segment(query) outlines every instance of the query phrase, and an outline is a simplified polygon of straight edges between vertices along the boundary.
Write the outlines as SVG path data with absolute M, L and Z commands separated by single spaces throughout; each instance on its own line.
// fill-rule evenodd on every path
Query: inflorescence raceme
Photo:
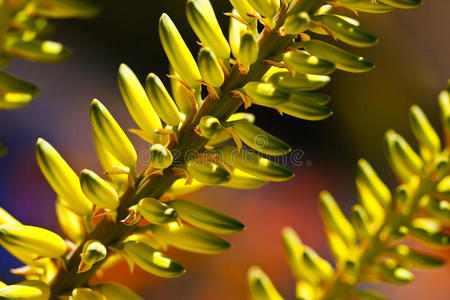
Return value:
M 372 282 L 385 282 L 393 284 L 407 284 L 413 280 L 414 276 L 410 269 L 421 268 L 435 268 L 444 264 L 443 259 L 431 254 L 416 250 L 409 240 L 415 241 L 429 248 L 441 248 L 450 246 L 450 237 L 446 231 L 450 222 L 450 147 L 450 80 L 448 89 L 439 93 L 439 102 L 445 137 L 445 146 L 441 147 L 441 141 L 422 110 L 416 105 L 412 106 L 410 112 L 410 125 L 419 145 L 419 154 L 411 147 L 405 139 L 393 130 L 389 130 L 385 136 L 384 148 L 388 163 L 401 184 L 392 193 L 382 181 L 368 162 L 362 159 L 358 162 L 356 180 L 359 203 L 353 206 L 349 221 L 340 209 L 333 197 L 326 191 L 321 193 L 319 209 L 329 247 L 336 264 L 334 268 L 311 248 L 303 244 L 293 229 L 289 227 L 282 229 L 282 240 L 285 257 L 296 280 L 296 299 L 308 300 L 319 299 L 345 299 L 380 300 L 385 298 L 376 292 L 365 289 L 357 289 L 358 284 Z M 283 299 L 269 278 L 260 268 L 255 266 L 250 269 L 248 273 L 250 288 L 254 300 L 271 299 Z
M 262 105 L 305 120 L 319 120 L 329 117 L 333 112 L 326 105 L 330 99 L 327 95 L 311 92 L 330 82 L 328 75 L 336 69 L 352 72 L 366 72 L 374 67 L 368 60 L 338 48 L 327 42 L 313 39 L 305 32 L 309 30 L 359 47 L 372 46 L 377 40 L 373 35 L 360 28 L 356 20 L 332 13 L 334 8 L 344 6 L 336 1 L 326 4 L 320 0 L 283 1 L 253 0 L 230 1 L 235 9 L 230 14 L 230 27 L 227 41 L 219 25 L 209 0 L 187 0 L 186 15 L 202 46 L 196 61 L 169 16 L 162 14 L 159 23 L 159 35 L 170 64 L 171 94 L 156 74 L 149 74 L 143 86 L 131 69 L 125 65 L 119 67 L 118 83 L 125 105 L 139 128 L 129 130 L 150 144 L 149 162 L 144 171 L 137 170 L 137 155 L 134 146 L 106 108 L 97 100 L 92 101 L 90 112 L 95 147 L 107 180 L 90 170 L 83 170 L 79 177 L 52 146 L 42 138 L 37 141 L 36 156 L 42 172 L 57 195 L 56 210 L 59 221 L 68 241 L 42 228 L 22 225 L 5 211 L 1 211 L 0 243 L 27 266 L 11 271 L 25 276 L 28 281 L 0 289 L 0 296 L 16 290 L 43 299 L 70 296 L 75 299 L 142 299 L 131 291 L 116 284 L 89 285 L 89 279 L 122 260 L 128 261 L 131 271 L 135 265 L 160 277 L 177 277 L 185 272 L 183 266 L 162 253 L 168 246 L 199 253 L 214 254 L 225 251 L 230 245 L 216 234 L 234 234 L 244 229 L 244 225 L 233 218 L 179 197 L 202 186 L 218 185 L 241 189 L 257 188 L 269 181 L 286 181 L 294 174 L 284 167 L 256 153 L 241 148 L 243 143 L 261 153 L 273 156 L 284 155 L 291 150 L 287 144 L 253 124 L 254 116 L 247 113 L 235 113 L 240 106 Z M 389 5 L 362 0 L 345 3 L 346 8 L 372 12 L 386 12 L 404 5 L 407 1 L 390 1 Z M 236 146 L 220 146 L 231 138 Z M 262 135 L 265 143 L 258 142 Z

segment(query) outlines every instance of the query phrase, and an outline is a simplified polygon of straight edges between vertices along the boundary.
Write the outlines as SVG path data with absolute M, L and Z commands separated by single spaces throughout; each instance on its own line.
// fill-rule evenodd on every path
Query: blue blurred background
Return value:
M 421 105 L 435 125 L 439 127 L 436 95 L 443 88 L 450 74 L 450 61 L 448 57 L 450 46 L 450 0 L 426 1 L 420 9 L 399 10 L 383 15 L 359 13 L 362 26 L 378 35 L 381 43 L 369 49 L 350 49 L 376 62 L 376 69 L 364 74 L 335 73 L 329 86 L 323 90 L 334 98 L 330 104 L 335 113 L 330 119 L 316 123 L 282 116 L 272 110 L 255 107 L 249 109 L 257 115 L 257 124 L 287 141 L 295 148 L 303 151 L 303 166 L 295 168 L 296 176 L 290 182 L 270 184 L 256 191 L 238 191 L 219 188 L 207 188 L 188 197 L 236 217 L 247 225 L 247 231 L 230 238 L 233 248 L 223 255 L 206 256 L 171 250 L 169 254 L 183 263 L 189 272 L 179 279 L 161 279 L 138 270 L 131 277 L 123 264 L 106 273 L 104 279 L 116 280 L 136 289 L 147 299 L 243 299 L 247 297 L 246 272 L 249 266 L 257 263 L 268 273 L 287 299 L 293 299 L 294 282 L 281 252 L 280 229 L 287 224 L 295 228 L 304 241 L 325 257 L 330 259 L 317 209 L 317 194 L 324 189 L 331 191 L 346 211 L 356 202 L 354 182 L 355 164 L 359 157 L 367 158 L 392 188 L 396 183 L 388 169 L 382 153 L 383 133 L 390 127 L 411 139 L 408 123 L 408 108 L 415 103 Z M 76 171 L 87 168 L 100 172 L 92 141 L 88 110 L 92 98 L 100 99 L 124 128 L 136 128 L 120 98 L 116 82 L 116 72 L 120 63 L 126 62 L 142 81 L 150 71 L 162 76 L 167 73 L 167 63 L 158 39 L 157 22 L 161 13 L 166 12 L 173 18 L 185 38 L 196 50 L 196 39 L 184 16 L 184 1 L 104 0 L 104 12 L 94 20 L 55 21 L 56 32 L 51 38 L 74 48 L 74 55 L 65 62 L 54 65 L 42 65 L 16 60 L 7 71 L 37 83 L 43 90 L 42 94 L 25 108 L 13 111 L 0 111 L 0 140 L 9 147 L 9 154 L 0 160 L 0 205 L 26 224 L 42 226 L 60 232 L 53 209 L 55 195 L 38 169 L 34 154 L 34 143 L 39 136 L 45 138 L 58 150 Z M 391 299 L 448 299 L 450 294 L 449 280 L 450 266 L 430 271 L 418 271 L 415 282 L 407 287 L 379 286 Z M 1 248 L 0 253 L 0 280 L 11 284 L 19 279 L 8 272 L 10 268 L 21 265 Z M 231 9 L 227 1 L 212 0 L 225 29 L 228 20 L 220 13 Z M 138 150 L 145 149 L 146 144 L 130 135 Z M 449 250 L 439 250 L 437 254 L 449 258 Z

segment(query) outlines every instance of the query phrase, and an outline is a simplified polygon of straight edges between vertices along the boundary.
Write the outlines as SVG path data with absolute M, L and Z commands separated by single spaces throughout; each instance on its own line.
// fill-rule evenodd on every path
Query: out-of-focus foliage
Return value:
M 284 228 L 282 232 L 283 247 L 286 259 L 296 280 L 296 299 L 308 300 L 313 299 L 386 299 L 382 295 L 370 290 L 357 289 L 360 283 L 383 282 L 402 285 L 411 282 L 414 278 L 411 268 L 435 268 L 444 264 L 444 260 L 430 253 L 420 251 L 406 242 L 411 239 L 429 248 L 448 247 L 450 243 L 450 237 L 447 230 L 450 223 L 450 204 L 448 196 L 450 177 L 449 139 L 450 103 L 450 81 L 447 89 L 439 93 L 439 103 L 445 139 L 444 146 L 422 110 L 416 105 L 412 106 L 410 112 L 410 125 L 419 145 L 419 153 L 401 136 L 390 129 L 385 136 L 385 153 L 390 166 L 401 183 L 392 194 L 368 162 L 362 159 L 358 162 L 356 181 L 359 203 L 353 206 L 349 221 L 345 216 L 332 196 L 327 191 L 320 194 L 320 214 L 322 218 L 329 247 L 335 261 L 335 267 L 321 257 L 311 248 L 303 244 L 293 229 L 289 227 Z M 252 267 L 249 271 L 249 284 L 253 299 L 283 299 L 267 276 L 259 267 Z

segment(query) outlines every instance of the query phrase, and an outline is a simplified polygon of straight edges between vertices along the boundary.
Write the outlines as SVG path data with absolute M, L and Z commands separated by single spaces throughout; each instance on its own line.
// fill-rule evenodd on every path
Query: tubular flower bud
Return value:
M 20 225 L 22 224 L 5 210 L 4 209 L 0 207 L 0 225 L 7 224 Z
M 83 191 L 87 198 L 93 202 L 96 206 L 107 209 L 111 211 L 115 211 L 119 204 L 119 197 L 115 189 L 111 185 L 111 184 L 100 177 L 92 171 L 85 169 L 80 173 L 80 184 Z
M 84 18 L 88 18 L 94 16 L 100 12 L 100 7 L 98 3 L 94 1 L 83 0 L 79 1 L 67 0 L 62 1 L 61 0 L 57 1 L 37 1 L 33 3 L 30 8 L 31 11 L 36 13 L 41 16 L 49 17 L 54 18 L 67 18 L 71 17 Z
M 240 189 L 255 189 L 260 187 L 267 183 L 267 181 L 257 177 L 249 174 L 243 171 L 238 169 L 234 169 L 232 173 L 231 180 L 221 185 L 229 188 Z
M 395 174 L 401 182 L 406 183 L 410 181 L 412 175 L 415 175 L 407 167 L 403 162 L 402 158 L 400 157 L 397 149 L 396 144 L 399 138 L 399 136 L 396 132 L 392 130 L 388 130 L 385 135 L 385 141 L 384 146 L 385 152 L 388 162 Z
M 123 299 L 132 300 L 144 300 L 144 298 L 140 296 L 133 291 L 122 285 L 110 282 L 108 283 L 104 283 L 96 285 L 92 287 L 93 289 L 98 291 L 103 295 L 109 300 L 125 300 Z
M 106 108 L 96 99 L 94 99 L 91 104 L 90 115 L 93 131 L 99 141 L 109 152 L 134 173 L 136 168 L 137 154 L 131 142 Z
M 356 239 L 355 232 L 352 226 L 349 222 L 345 217 L 341 210 L 332 196 L 327 192 L 322 192 L 320 195 L 320 208 L 319 206 L 321 216 L 327 228 L 336 232 L 346 243 L 350 248 L 356 244 Z
M 66 245 L 63 239 L 58 235 L 52 232 L 42 228 L 31 226 L 8 224 L 10 225 L 0 225 L 0 244 L 8 246 L 13 246 L 21 251 L 39 256 L 45 257 L 56 258 L 62 256 L 66 251 Z
M 214 53 L 206 48 L 201 48 L 199 54 L 198 60 L 198 64 L 203 81 L 204 81 L 213 87 L 220 87 L 223 83 L 225 79 L 223 71 Z
M 71 240 L 77 243 L 81 242 L 85 236 L 85 231 L 83 222 L 82 218 L 73 212 L 63 204 L 65 200 L 58 200 L 55 204 L 55 209 L 58 221 L 63 231 L 67 236 Z
M 450 236 L 443 231 L 442 225 L 438 222 L 432 219 L 422 218 L 417 218 L 412 221 L 412 225 L 409 229 L 410 233 L 416 238 L 432 245 L 440 247 L 444 247 L 450 245 Z
M 441 119 L 444 129 L 447 141 L 450 141 L 450 80 L 449 83 L 447 90 L 444 90 L 440 92 L 438 98 L 439 102 Z
M 124 251 L 127 256 L 132 261 L 140 267 L 146 271 L 160 277 L 168 278 L 179 277 L 185 273 L 184 267 L 161 252 L 144 243 L 137 241 L 129 241 L 124 244 Z
M 200 120 L 198 127 L 200 135 L 201 136 L 208 139 L 211 139 L 221 133 L 223 128 L 218 119 L 212 116 L 203 116 Z
M 254 35 L 250 32 L 246 32 L 241 35 L 240 40 L 238 59 L 247 65 L 251 65 L 252 64 L 257 60 L 259 52 L 259 47 L 256 39 Z
M 91 269 L 94 264 L 106 258 L 107 250 L 105 246 L 101 242 L 94 240 L 89 240 L 84 243 L 83 249 L 81 255 L 81 262 L 79 266 L 78 273 L 86 272 Z
M 151 138 L 157 141 L 160 139 L 160 135 L 154 133 L 154 130 L 162 128 L 162 124 L 159 117 L 155 106 L 150 102 L 144 89 L 133 71 L 125 64 L 121 64 L 119 68 L 118 77 L 118 83 L 121 94 L 124 101 L 130 114 L 138 126 Z
M 280 7 L 280 0 L 247 0 L 250 5 L 260 14 L 265 17 L 271 18 L 272 17 L 277 13 Z
M 321 100 L 326 98 L 311 99 L 313 98 L 305 95 L 311 95 L 311 93 L 295 93 L 290 96 L 288 100 L 284 102 L 277 106 L 280 111 L 287 114 L 298 118 L 312 121 L 316 121 L 325 119 L 329 117 L 333 114 L 333 111 L 328 107 L 316 102 L 316 100 Z M 320 93 L 315 95 L 321 95 Z
M 408 9 L 416 8 L 422 4 L 422 0 L 382 0 L 381 3 L 388 5 L 395 8 Z
M 292 273 L 297 281 L 301 279 L 305 279 L 306 278 L 305 274 L 306 268 L 303 268 L 301 258 L 304 250 L 304 246 L 295 231 L 290 227 L 286 227 L 282 229 L 282 242 L 284 254 Z
M 297 73 L 294 78 L 288 71 L 273 72 L 267 79 L 268 81 L 273 83 L 278 89 L 283 90 L 287 92 L 304 91 L 309 91 L 318 89 L 329 83 L 331 77 L 324 75 L 314 75 Z
M 324 75 L 332 73 L 335 69 L 334 64 L 326 60 L 310 55 L 305 52 L 287 51 L 283 56 L 283 61 L 296 72 L 309 74 Z
M 72 292 L 72 297 L 70 297 L 74 300 L 106 300 L 106 298 L 102 295 L 95 291 L 89 288 L 75 288 Z
M 410 112 L 410 124 L 412 129 L 415 136 L 419 142 L 421 152 L 423 157 L 427 160 L 431 160 L 433 156 L 437 154 L 441 149 L 441 145 L 439 137 L 426 116 L 422 109 L 416 105 L 412 105 Z
M 370 221 L 368 218 L 367 214 L 362 206 L 358 205 L 355 205 L 352 210 L 351 219 L 353 226 L 360 237 L 366 239 L 370 238 L 372 235 L 372 230 L 371 226 Z
M 203 44 L 211 49 L 217 57 L 223 60 L 230 58 L 230 48 L 228 42 L 224 36 L 213 11 L 210 11 L 211 6 L 208 0 L 188 0 L 186 4 L 186 15 L 190 25 Z
M 273 284 L 268 276 L 258 267 L 252 265 L 248 272 L 248 278 L 251 295 L 253 300 L 262 299 L 279 300 L 283 300 L 283 297 L 279 293 Z
M 170 82 L 171 90 L 173 98 L 179 109 L 181 114 L 180 118 L 184 121 L 187 116 L 192 113 L 193 108 L 193 104 L 188 91 L 186 87 L 179 81 L 179 76 L 175 74 L 171 67 L 170 73 L 173 77 L 170 77 Z
M 231 179 L 231 175 L 229 170 L 220 162 L 216 159 L 207 157 L 198 157 L 188 161 L 186 164 L 186 169 L 191 176 L 195 179 L 202 183 L 210 185 L 216 185 L 227 182 Z
M 232 234 L 237 233 L 245 229 L 244 225 L 236 219 L 215 211 L 209 208 L 191 201 L 176 199 L 167 202 L 171 207 L 175 208 L 182 219 L 196 227 L 218 234 Z
M 230 248 L 230 244 L 222 239 L 214 235 L 186 226 L 181 226 L 176 222 L 169 223 L 171 224 L 161 226 L 155 225 L 151 225 L 151 231 L 157 238 L 165 244 L 187 251 L 196 253 L 207 254 L 216 254 L 221 253 Z
M 0 94 L 0 109 L 17 109 L 22 107 L 26 105 L 31 101 L 33 96 L 29 94 L 23 93 L 7 93 L 3 95 Z M 5 151 L 6 147 L 2 147 L 2 150 Z M 4 154 L 5 152 L 1 153 Z
M 250 31 L 247 26 L 233 17 L 230 18 L 229 35 L 229 42 L 233 56 L 237 59 L 239 59 L 239 52 L 241 40 L 241 36 L 245 33 Z M 252 28 L 250 32 L 256 35 L 255 29 L 257 26 L 257 22 L 255 18 L 246 17 L 250 20 L 246 20 Z M 234 16 L 240 15 L 234 9 L 231 14 Z M 239 0 L 236 2 L 241 3 L 244 1 Z
M 406 245 L 398 245 L 391 249 L 390 249 L 388 253 L 398 260 L 404 266 L 414 268 L 432 268 L 442 266 L 445 262 L 441 259 L 432 255 L 419 252 L 411 248 Z
M 164 14 L 160 17 L 159 26 L 159 33 L 162 45 L 171 65 L 173 66 L 175 72 L 192 88 L 198 87 L 201 76 L 195 61 L 192 55 L 173 22 L 168 15 Z
M 13 76 L 5 72 L 0 71 L 0 109 L 14 109 L 19 108 L 27 104 L 31 101 L 32 97 L 39 93 L 39 89 L 34 85 Z
M 254 12 L 254 10 L 252 6 L 250 5 L 248 0 L 230 0 L 231 5 L 233 6 L 235 11 L 239 14 L 239 16 L 243 18 L 246 22 L 250 23 L 250 22 L 254 21 L 254 18 L 249 17 L 248 14 L 250 14 Z
M 64 204 L 75 212 L 80 215 L 89 215 L 91 212 L 92 204 L 84 195 L 79 184 L 79 178 L 66 162 L 52 146 L 43 139 L 39 138 L 36 144 L 36 155 L 38 164 L 45 177 L 57 195 L 61 197 Z
M 259 105 L 267 106 L 270 107 L 274 107 L 288 100 L 289 98 L 289 93 L 284 92 L 279 90 L 273 83 L 253 82 L 249 82 L 243 88 L 246 94 L 251 98 Z
M 344 71 L 357 73 L 364 72 L 371 70 L 375 66 L 371 62 L 363 58 L 341 49 L 335 46 L 319 40 L 309 40 L 311 41 L 300 42 L 299 44 L 310 54 L 329 61 L 335 64 L 336 68 Z
M 164 169 L 169 168 L 173 161 L 173 157 L 171 153 L 167 148 L 160 144 L 154 144 L 150 147 L 149 158 L 149 166 L 158 169 Z
M 212 151 L 226 163 L 247 173 L 262 179 L 270 181 L 285 181 L 293 177 L 294 175 L 291 171 L 282 166 L 275 163 L 252 152 L 247 151 L 243 149 L 238 150 L 236 147 L 228 146 L 223 146 Z
M 204 185 L 196 180 L 193 180 L 190 185 L 186 185 L 186 180 L 183 178 L 175 181 L 171 187 L 170 187 L 166 193 L 166 195 L 172 196 L 174 197 L 186 195 L 194 192 L 204 187 Z
M 2 50 L 5 53 L 9 55 L 19 57 L 23 59 L 35 62 L 48 63 L 54 63 L 59 62 L 67 58 L 71 53 L 71 51 L 58 42 L 50 41 L 41 41 L 36 39 L 29 41 L 24 40 L 20 37 L 16 36 L 11 36 L 5 40 Z
M 385 207 L 388 207 L 390 203 L 392 198 L 391 193 L 385 184 L 384 184 L 370 164 L 364 159 L 360 159 L 358 162 L 356 180 L 365 186 L 377 201 Z
M 145 198 L 139 201 L 137 211 L 149 222 L 154 224 L 161 225 L 176 221 L 178 217 L 177 211 L 172 207 L 162 202 L 157 199 L 151 198 Z
M 232 121 L 245 119 L 252 123 L 254 123 L 255 119 L 255 115 L 248 113 L 235 113 L 230 116 L 227 120 L 227 122 L 231 122 Z M 215 145 L 226 141 L 232 138 L 229 133 L 230 132 L 222 131 L 208 142 L 208 145 Z
M 0 288 L 0 298 L 3 299 L 12 299 L 35 300 L 42 300 L 46 298 L 43 298 L 42 291 L 38 288 L 30 286 L 17 284 L 13 284 L 15 285 L 11 285 Z
M 357 1 L 351 0 L 342 0 L 342 3 L 346 5 L 359 11 L 370 13 L 386 13 L 391 11 L 395 8 L 388 5 L 387 5 L 377 1 L 377 2 L 368 1 L 362 0 Z
M 284 26 L 285 31 L 289 34 L 296 35 L 307 30 L 310 24 L 311 19 L 308 13 L 306 12 L 299 12 L 299 13 L 288 16 L 285 21 Z
M 376 266 L 378 271 L 385 281 L 395 284 L 406 284 L 410 282 L 414 279 L 414 275 L 408 270 L 402 267 L 392 266 L 391 266 L 386 263 L 383 263 Z
M 416 153 L 412 148 L 406 141 L 404 138 L 398 135 L 394 142 L 394 147 L 395 147 L 399 157 L 401 158 L 405 166 L 411 171 L 417 174 L 421 174 L 423 170 L 424 164 L 422 160 Z
M 174 101 L 161 81 L 157 75 L 150 73 L 146 79 L 145 88 L 146 91 L 151 103 L 155 109 L 160 118 L 168 125 L 173 126 L 177 126 L 181 120 L 180 113 Z
M 362 29 L 358 26 L 353 24 L 338 16 L 334 15 L 319 15 L 314 17 L 314 20 L 320 22 L 324 26 L 338 39 L 350 45 L 357 47 L 369 47 L 374 45 L 378 43 L 378 38 L 372 34 Z
M 231 127 L 234 133 L 236 133 L 242 141 L 252 148 L 262 153 L 274 156 L 285 155 L 291 151 L 291 147 L 287 144 L 281 140 L 258 127 L 247 120 L 240 120 L 236 121 L 230 122 Z

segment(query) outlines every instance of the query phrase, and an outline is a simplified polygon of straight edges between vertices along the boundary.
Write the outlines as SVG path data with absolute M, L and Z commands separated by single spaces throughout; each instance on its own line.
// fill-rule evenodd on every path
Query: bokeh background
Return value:
M 331 105 L 336 113 L 326 121 L 310 122 L 280 115 L 272 110 L 255 107 L 249 109 L 257 114 L 257 124 L 287 141 L 295 148 L 303 151 L 303 166 L 295 168 L 296 177 L 287 183 L 274 183 L 254 191 L 238 191 L 219 188 L 207 188 L 188 197 L 236 217 L 247 225 L 247 231 L 226 239 L 233 243 L 231 251 L 214 257 L 171 250 L 170 255 L 183 263 L 189 272 L 179 279 L 161 279 L 138 270 L 130 277 L 126 265 L 120 265 L 105 274 L 106 279 L 119 281 L 137 290 L 148 299 L 247 299 L 246 270 L 253 264 L 260 265 L 269 275 L 287 299 L 293 299 L 294 282 L 281 252 L 280 231 L 286 224 L 295 228 L 304 241 L 330 259 L 317 209 L 317 195 L 324 188 L 332 192 L 346 211 L 356 201 L 354 181 L 356 160 L 361 157 L 367 158 L 391 187 L 397 183 L 386 166 L 382 150 L 383 133 L 391 128 L 412 139 L 408 126 L 408 108 L 415 103 L 421 105 L 435 125 L 439 125 L 436 97 L 450 76 L 450 61 L 448 57 L 450 46 L 450 0 L 426 0 L 422 7 L 414 10 L 397 10 L 385 15 L 360 14 L 362 26 L 378 35 L 381 43 L 372 48 L 355 50 L 376 63 L 376 69 L 365 74 L 335 73 L 329 86 L 323 90 L 333 97 Z M 37 167 L 34 152 L 34 143 L 38 137 L 43 137 L 55 146 L 77 172 L 86 167 L 101 172 L 92 143 L 88 109 L 93 97 L 101 99 L 124 128 L 135 128 L 120 97 L 116 83 L 116 72 L 120 63 L 126 62 L 142 81 L 150 71 L 162 76 L 167 73 L 167 63 L 158 39 L 157 22 L 161 13 L 166 12 L 173 18 L 185 38 L 195 50 L 196 37 L 184 18 L 184 0 L 149 1 L 137 0 L 104 0 L 104 11 L 97 19 L 58 21 L 53 39 L 62 42 L 75 50 L 73 56 L 65 62 L 54 65 L 42 65 L 16 60 L 7 70 L 35 82 L 43 89 L 42 94 L 26 108 L 13 111 L 0 111 L 0 138 L 10 149 L 8 155 L 0 160 L 0 205 L 25 223 L 59 231 L 53 208 L 55 196 Z M 450 266 L 431 271 L 417 271 L 414 283 L 405 288 L 382 285 L 376 287 L 394 299 L 429 299 L 442 300 L 450 298 Z M 11 284 L 20 278 L 8 273 L 10 268 L 21 265 L 1 248 L 0 253 L 0 280 Z M 231 9 L 227 1 L 212 0 L 225 28 L 228 20 L 220 13 Z M 145 149 L 146 144 L 131 136 L 138 149 Z M 439 250 L 437 254 L 449 258 L 449 250 Z

